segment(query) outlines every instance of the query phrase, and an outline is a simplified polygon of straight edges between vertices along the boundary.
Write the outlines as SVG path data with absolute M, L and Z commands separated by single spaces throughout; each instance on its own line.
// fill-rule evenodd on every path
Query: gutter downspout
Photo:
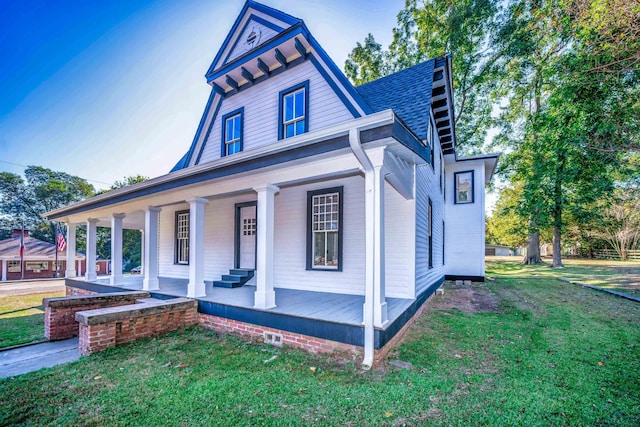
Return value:
M 360 140 L 360 128 L 354 128 L 349 130 L 349 141 L 351 149 L 353 153 L 361 165 L 365 173 L 365 235 L 367 239 L 374 235 L 374 211 L 375 201 L 374 186 L 375 182 L 374 169 L 373 164 L 362 148 Z M 374 324 L 374 271 L 375 265 L 366 264 L 365 273 L 365 293 L 364 316 L 364 358 L 362 364 L 362 369 L 369 370 L 373 366 L 374 356 L 375 335 Z M 365 252 L 366 260 L 374 260 L 374 243 L 365 240 Z

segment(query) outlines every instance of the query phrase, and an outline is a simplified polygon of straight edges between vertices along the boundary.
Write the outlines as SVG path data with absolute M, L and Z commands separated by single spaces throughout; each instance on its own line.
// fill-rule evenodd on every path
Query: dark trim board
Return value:
M 484 282 L 486 277 L 482 276 L 476 276 L 456 275 L 445 275 L 445 279 L 448 280 L 454 281 L 455 280 L 469 280 L 475 282 Z

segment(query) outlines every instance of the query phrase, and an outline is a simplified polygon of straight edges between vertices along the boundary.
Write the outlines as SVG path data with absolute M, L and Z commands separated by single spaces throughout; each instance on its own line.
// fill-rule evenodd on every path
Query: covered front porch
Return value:
M 205 295 L 197 298 L 199 300 L 228 306 L 282 314 L 293 317 L 305 318 L 361 327 L 363 323 L 363 312 L 364 296 L 297 290 L 281 288 L 275 288 L 275 307 L 268 309 L 259 309 L 254 307 L 256 287 L 251 285 L 246 285 L 235 289 L 214 287 L 212 281 L 205 281 Z M 188 297 L 188 279 L 181 279 L 160 277 L 158 289 L 152 292 L 159 297 Z M 143 290 L 144 277 L 139 275 L 124 275 L 119 285 L 110 285 L 110 277 L 100 277 L 93 282 L 85 282 L 89 284 L 93 283 L 117 289 L 136 290 Z M 405 311 L 412 305 L 414 299 L 386 298 L 389 320 L 391 324 Z

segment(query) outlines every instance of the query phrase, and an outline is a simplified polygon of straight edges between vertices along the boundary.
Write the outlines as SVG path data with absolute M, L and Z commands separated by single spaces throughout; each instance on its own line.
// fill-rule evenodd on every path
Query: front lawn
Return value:
M 549 268 L 551 259 L 544 259 L 545 263 L 533 266 L 524 266 L 519 263 L 520 257 L 488 257 L 486 273 L 488 276 L 513 277 L 525 277 L 554 278 L 563 277 L 568 279 L 622 292 L 633 296 L 640 297 L 640 262 L 636 261 L 595 260 L 581 259 L 563 259 L 564 268 L 555 269 Z
M 447 285 L 444 296 L 436 296 L 410 330 L 404 342 L 389 358 L 411 363 L 410 370 L 387 364 L 370 372 L 361 372 L 352 360 L 309 355 L 300 351 L 244 341 L 197 328 L 118 348 L 70 364 L 0 381 L 0 425 L 302 425 L 383 425 L 390 426 L 413 425 L 524 425 L 528 426 L 595 425 L 637 426 L 640 422 L 640 304 L 545 277 L 533 279 L 514 277 L 472 286 Z M 524 269 L 517 275 L 524 277 L 536 269 Z M 496 276 L 499 265 L 490 267 Z
M 2 297 L 0 300 L 0 348 L 22 344 L 44 339 L 44 308 L 42 305 L 43 298 L 65 296 L 64 290 L 60 292 L 55 292 Z

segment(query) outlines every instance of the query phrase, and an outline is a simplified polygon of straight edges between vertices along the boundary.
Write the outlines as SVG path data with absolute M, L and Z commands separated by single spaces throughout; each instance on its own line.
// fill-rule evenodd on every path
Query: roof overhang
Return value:
M 485 166 L 485 184 L 488 184 L 493 176 L 501 153 L 493 153 L 484 155 L 480 155 L 464 157 L 458 158 L 457 154 L 456 152 L 455 158 L 455 162 L 484 162 Z
M 441 146 L 444 154 L 451 154 L 455 153 L 456 144 L 455 125 L 455 117 L 453 100 L 451 56 L 448 54 L 436 59 L 434 66 L 434 73 L 432 87 L 431 105 L 436 127 L 440 141 Z
M 176 190 L 188 186 L 197 186 L 203 183 L 280 164 L 285 162 L 308 158 L 337 150 L 349 148 L 348 134 L 350 129 L 356 128 L 360 130 L 362 144 L 370 144 L 383 143 L 390 146 L 396 154 L 410 161 L 424 163 L 428 160 L 428 150 L 420 140 L 406 128 L 390 109 L 333 126 L 260 147 L 199 165 L 180 170 L 130 186 L 108 192 L 62 208 L 48 212 L 42 215 L 51 220 L 62 219 L 82 213 L 89 215 L 91 210 L 112 206 L 129 201 Z

